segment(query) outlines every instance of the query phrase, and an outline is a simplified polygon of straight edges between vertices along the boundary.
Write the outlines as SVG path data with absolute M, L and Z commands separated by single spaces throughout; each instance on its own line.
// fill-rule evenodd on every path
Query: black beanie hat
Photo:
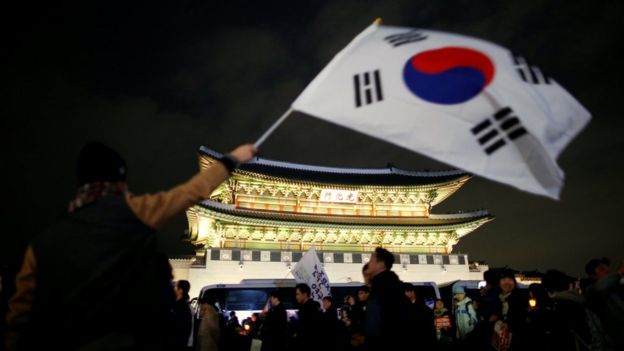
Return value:
M 104 182 L 125 181 L 127 169 L 124 159 L 114 150 L 108 146 L 100 142 L 91 141 L 83 146 L 79 154 L 77 165 L 77 178 L 79 186 L 89 183 L 96 182 Z

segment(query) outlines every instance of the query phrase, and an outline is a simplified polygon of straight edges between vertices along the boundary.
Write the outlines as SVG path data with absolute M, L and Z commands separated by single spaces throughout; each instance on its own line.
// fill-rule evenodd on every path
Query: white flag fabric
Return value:
M 312 247 L 307 251 L 293 268 L 291 271 L 297 283 L 306 283 L 311 289 L 311 299 L 321 302 L 322 298 L 331 294 L 329 280 L 317 255 L 316 250 Z
M 378 25 L 374 24 L 362 32 L 329 63 L 292 104 L 293 109 L 395 144 L 481 176 L 517 187 L 522 190 L 558 199 L 563 183 L 563 174 L 556 162 L 556 158 L 570 141 L 581 131 L 591 118 L 589 112 L 555 81 L 523 58 L 498 45 L 471 37 L 435 31 Z

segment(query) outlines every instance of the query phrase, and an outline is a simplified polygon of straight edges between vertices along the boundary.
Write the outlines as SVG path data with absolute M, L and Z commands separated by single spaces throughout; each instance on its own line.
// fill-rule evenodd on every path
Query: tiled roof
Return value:
M 255 157 L 248 162 L 240 165 L 239 171 L 262 174 L 270 176 L 301 180 L 329 183 L 355 184 L 360 185 L 368 184 L 385 185 L 422 185 L 448 182 L 470 177 L 470 173 L 460 170 L 432 171 L 408 171 L 392 167 L 382 168 L 351 168 L 331 167 L 293 163 Z M 219 159 L 223 154 L 203 146 L 199 150 L 200 155 L 215 159 Z

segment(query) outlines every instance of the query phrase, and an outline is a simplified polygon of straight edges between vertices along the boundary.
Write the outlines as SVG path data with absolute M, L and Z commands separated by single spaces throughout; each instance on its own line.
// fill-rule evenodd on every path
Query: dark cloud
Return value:
M 4 39 L 1 119 L 2 151 L 7 188 L 2 206 L 4 230 L 2 256 L 16 258 L 27 240 L 53 220 L 74 192 L 73 163 L 79 148 L 86 140 L 97 139 L 111 144 L 127 157 L 131 187 L 134 192 L 156 191 L 177 184 L 197 170 L 196 151 L 201 144 L 224 152 L 240 143 L 254 140 L 264 132 L 333 56 L 376 17 L 382 17 L 387 24 L 450 31 L 480 37 L 514 49 L 552 75 L 591 111 L 594 119 L 563 153 L 559 161 L 567 176 L 561 202 L 528 194 L 478 177 L 433 211 L 439 212 L 487 208 L 498 218 L 460 241 L 455 249 L 494 265 L 508 265 L 518 269 L 546 269 L 554 266 L 576 276 L 590 257 L 607 256 L 616 261 L 622 258 L 623 241 L 617 219 L 621 211 L 623 168 L 620 105 L 622 90 L 620 2 L 560 1 L 536 2 L 516 1 L 347 1 L 315 1 L 308 4 L 230 1 L 216 4 L 196 1 L 136 4 L 100 1 L 78 4 L 14 5 L 2 14 Z M 264 143 L 260 154 L 269 158 L 313 164 L 353 167 L 382 167 L 389 163 L 412 170 L 450 168 L 430 159 L 310 117 L 294 114 Z M 186 225 L 183 217 L 160 233 L 164 248 L 173 254 L 190 249 L 178 240 Z

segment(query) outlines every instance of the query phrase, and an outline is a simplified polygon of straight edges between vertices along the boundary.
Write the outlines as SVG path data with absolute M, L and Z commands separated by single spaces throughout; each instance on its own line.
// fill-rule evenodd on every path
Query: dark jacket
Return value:
M 323 312 L 322 317 L 322 331 L 324 342 L 323 340 L 324 349 L 329 350 L 345 350 L 349 348 L 350 342 L 350 336 L 347 328 L 343 322 L 338 319 L 338 314 L 336 308 L 331 308 Z
M 586 349 L 582 344 L 591 345 L 591 336 L 587 321 L 584 298 L 573 291 L 569 291 L 557 292 L 552 296 L 554 307 L 554 323 L 555 328 L 552 332 L 554 343 L 562 349 L 578 349 L 582 350 Z
M 167 328 L 168 312 L 174 299 L 170 282 L 171 272 L 165 256 L 157 255 L 154 231 L 140 222 L 127 205 L 122 196 L 104 198 L 79 210 L 51 228 L 44 234 L 33 240 L 32 248 L 38 264 L 37 283 L 29 328 L 19 349 L 56 349 L 71 350 L 90 343 L 113 343 L 117 348 L 146 346 L 155 349 L 163 349 L 168 341 L 165 337 Z
M 365 348 L 368 350 L 397 350 L 401 348 L 405 345 L 409 345 L 414 342 L 409 336 L 409 301 L 403 292 L 402 283 L 394 272 L 387 270 L 373 277 L 371 281 L 372 286 L 367 305 L 367 310 L 365 334 Z
M 182 350 L 186 349 L 192 331 L 193 325 L 192 317 L 193 317 L 188 300 L 184 298 L 175 301 L 172 310 L 172 333 L 174 348 L 178 350 Z
M 610 347 L 616 350 L 624 350 L 624 274 L 619 272 L 615 272 L 604 277 L 587 289 L 587 306 L 590 311 L 588 310 L 589 328 L 594 344 L 598 341 L 604 343 L 605 347 Z M 602 336 L 596 334 L 602 334 Z
M 501 317 L 498 319 L 501 320 L 508 324 L 512 336 L 510 350 L 523 350 L 527 348 L 529 344 L 528 335 L 528 326 L 527 322 L 528 316 L 528 299 L 524 296 L 518 288 L 515 288 L 505 300 L 508 304 L 508 311 L 506 315 L 503 315 L 503 302 L 500 297 L 494 314 Z
M 410 308 L 410 327 L 412 338 L 418 340 L 418 344 L 424 349 L 429 349 L 433 347 L 436 339 L 436 333 L 434 323 L 434 315 L 433 310 L 428 307 L 422 302 L 418 301 L 409 304 Z
M 262 325 L 260 335 L 263 342 L 262 347 L 262 351 L 281 351 L 286 349 L 287 341 L 287 313 L 282 303 L 271 307 L 266 316 Z
M 358 333 L 360 334 L 364 334 L 365 327 L 366 323 L 366 302 L 359 301 L 351 307 L 350 313 L 349 317 L 351 321 L 351 324 L 349 328 L 352 334 Z
M 41 343 L 47 348 L 69 350 L 88 344 L 91 348 L 126 349 L 132 345 L 136 348 L 153 350 L 168 349 L 169 315 L 174 296 L 171 284 L 172 274 L 166 255 L 156 251 L 156 239 L 152 228 L 157 228 L 198 202 L 209 197 L 213 191 L 229 174 L 223 163 L 216 162 L 207 171 L 199 173 L 186 182 L 166 191 L 138 196 L 127 193 L 122 195 L 103 194 L 80 206 L 73 201 L 75 211 L 44 234 L 33 240 L 26 250 L 22 266 L 16 277 L 16 292 L 9 302 L 9 311 L 7 315 L 6 345 L 9 350 L 40 349 Z
M 299 310 L 295 328 L 295 336 L 294 334 L 292 349 L 297 350 L 316 350 L 322 342 L 322 327 L 322 315 L 317 302 L 309 298 L 305 303 L 301 305 Z
M 476 299 L 478 308 L 476 310 L 479 321 L 472 333 L 472 337 L 469 342 L 474 343 L 476 349 L 486 349 L 490 347 L 493 334 L 494 323 L 489 320 L 494 315 L 501 317 L 496 313 L 501 313 L 499 297 L 500 289 L 497 287 L 491 287 L 482 295 Z

